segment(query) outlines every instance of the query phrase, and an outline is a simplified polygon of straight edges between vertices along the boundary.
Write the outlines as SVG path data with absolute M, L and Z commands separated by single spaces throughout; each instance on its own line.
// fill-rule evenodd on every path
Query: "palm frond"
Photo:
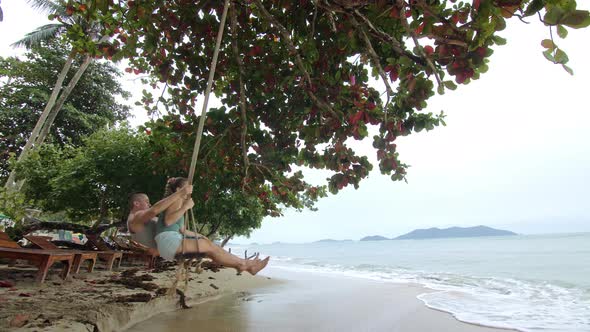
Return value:
M 66 26 L 61 23 L 57 24 L 55 23 L 40 26 L 33 31 L 26 34 L 25 37 L 17 41 L 10 46 L 15 47 L 24 47 L 29 49 L 40 44 L 41 42 L 49 40 L 54 39 L 61 33 Z
M 61 15 L 65 14 L 65 11 L 66 7 L 55 2 L 56 1 L 48 0 L 27 0 L 27 2 L 32 8 L 40 11 L 46 13 L 52 14 Z

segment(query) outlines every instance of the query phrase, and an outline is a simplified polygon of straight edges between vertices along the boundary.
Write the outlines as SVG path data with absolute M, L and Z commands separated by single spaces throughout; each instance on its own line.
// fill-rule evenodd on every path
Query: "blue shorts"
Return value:
M 181 233 L 176 231 L 166 231 L 156 235 L 155 239 L 160 256 L 166 260 L 171 261 L 175 260 L 175 256 L 182 243 L 183 237 Z

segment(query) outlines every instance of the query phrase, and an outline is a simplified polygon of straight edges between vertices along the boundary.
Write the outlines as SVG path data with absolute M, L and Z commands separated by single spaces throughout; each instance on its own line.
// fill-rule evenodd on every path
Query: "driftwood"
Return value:
M 249 256 L 247 254 L 247 250 L 245 250 L 244 254 L 244 258 L 245 260 L 249 260 L 253 258 L 258 258 L 259 254 L 259 252 L 255 252 L 255 253 Z

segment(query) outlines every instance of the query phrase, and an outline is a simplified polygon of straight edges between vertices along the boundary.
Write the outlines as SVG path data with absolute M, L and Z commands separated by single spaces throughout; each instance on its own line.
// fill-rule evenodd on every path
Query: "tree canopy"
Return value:
M 429 98 L 480 78 L 488 69 L 487 64 L 495 48 L 507 42 L 497 34 L 505 29 L 507 20 L 536 21 L 551 28 L 547 39 L 542 41 L 547 59 L 571 73 L 567 56 L 553 37 L 565 38 L 569 28 L 584 28 L 590 25 L 589 11 L 577 9 L 576 0 L 398 0 L 394 1 L 338 0 L 228 0 L 229 12 L 214 80 L 214 93 L 223 105 L 207 112 L 195 185 L 196 208 L 215 219 L 206 202 L 216 197 L 220 208 L 227 205 L 225 199 L 260 210 L 262 216 L 280 216 L 282 207 L 311 208 L 315 201 L 326 194 L 326 187 L 307 183 L 300 169 L 306 167 L 330 171 L 327 188 L 333 194 L 350 185 L 357 187 L 373 168 L 368 157 L 349 147 L 352 140 L 371 140 L 380 171 L 395 180 L 405 180 L 406 168 L 397 151 L 396 138 L 444 125 L 444 114 L 434 114 L 426 109 Z M 74 15 L 102 30 L 86 35 L 83 25 L 70 24 L 65 35 L 76 52 L 129 64 L 125 71 L 146 77 L 143 81 L 163 90 L 157 94 L 145 91 L 139 104 L 157 115 L 164 109 L 167 114 L 145 124 L 140 130 L 146 135 L 135 137 L 147 145 L 153 177 L 187 175 L 198 119 L 197 100 L 205 89 L 215 46 L 215 39 L 225 7 L 221 1 L 174 0 L 166 1 L 59 0 L 67 15 Z M 375 86 L 374 79 L 380 80 L 386 88 L 383 95 Z M 145 192 L 151 190 L 151 179 L 147 179 Z M 100 142 L 89 138 L 87 147 Z M 101 171 L 117 171 L 116 165 Z M 232 215 L 240 211 L 227 209 Z
M 34 48 L 21 59 L 14 57 L 0 58 L 0 79 L 7 82 L 0 87 L 0 160 L 0 179 L 5 180 L 9 169 L 8 160 L 11 155 L 18 155 L 29 137 L 36 122 L 45 106 L 55 79 L 60 71 L 68 55 L 63 44 L 55 41 Z M 103 62 L 90 64 L 87 75 L 82 78 L 65 105 L 51 130 L 51 141 L 60 145 L 68 143 L 77 146 L 81 144 L 82 138 L 107 125 L 112 125 L 128 118 L 130 107 L 121 102 L 129 97 L 129 93 L 123 90 L 118 79 L 121 74 L 112 64 Z M 80 66 L 76 62 L 73 67 Z
M 308 196 L 318 190 L 293 171 L 298 166 L 329 170 L 332 174 L 328 181 L 330 192 L 335 193 L 349 185 L 357 186 L 373 167 L 366 156 L 359 155 L 347 145 L 351 140 L 372 139 L 380 171 L 395 180 L 405 180 L 406 168 L 396 150 L 396 138 L 443 124 L 444 115 L 425 111 L 429 97 L 479 78 L 488 68 L 487 63 L 495 47 L 506 43 L 497 33 L 505 28 L 507 19 L 539 21 L 555 30 L 564 39 L 568 28 L 583 28 L 590 24 L 589 11 L 576 9 L 576 0 L 412 0 L 384 1 L 343 0 L 291 1 L 231 0 L 227 25 L 220 48 L 220 56 L 214 80 L 214 92 L 224 105 L 208 112 L 204 135 L 216 147 L 197 168 L 228 174 L 227 187 L 244 190 L 265 200 L 269 192 L 280 202 L 289 204 L 288 193 Z M 68 1 L 70 11 L 101 23 L 106 28 L 101 34 L 112 36 L 111 41 L 100 43 L 73 32 L 68 34 L 71 42 L 81 51 L 117 61 L 126 58 L 130 64 L 126 71 L 151 75 L 153 84 L 165 83 L 161 98 L 145 92 L 143 103 L 148 110 L 157 111 L 157 105 L 163 105 L 175 120 L 155 122 L 155 126 L 177 132 L 196 123 L 195 104 L 198 95 L 204 90 L 224 6 L 221 1 L 130 1 L 125 2 L 101 1 Z M 551 36 L 543 42 L 547 59 L 566 68 L 567 57 Z M 370 83 L 370 77 L 381 80 L 386 88 L 386 95 L 381 95 Z M 377 135 L 369 136 L 370 126 L 376 128 Z M 192 151 L 176 151 L 186 158 Z M 186 139 L 195 140 L 187 134 Z

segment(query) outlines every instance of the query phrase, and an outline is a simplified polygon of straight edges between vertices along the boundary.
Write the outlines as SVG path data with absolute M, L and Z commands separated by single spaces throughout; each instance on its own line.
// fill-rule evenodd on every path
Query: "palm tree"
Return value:
M 43 143 L 49 132 L 50 128 L 66 100 L 91 62 L 93 58 L 86 54 L 84 60 L 64 90 L 62 90 L 64 81 L 77 55 L 76 51 L 72 50 L 69 54 L 67 59 L 58 77 L 48 101 L 28 140 L 22 150 L 17 160 L 20 161 L 26 156 L 31 149 Z M 28 0 L 28 3 L 34 8 L 50 14 L 59 18 L 59 23 L 52 23 L 41 26 L 29 33 L 22 39 L 14 43 L 12 47 L 25 47 L 29 49 L 46 41 L 57 38 L 64 33 L 75 24 L 81 26 L 86 33 L 93 35 L 102 42 L 105 38 L 100 38 L 96 37 L 96 24 L 86 21 L 81 17 L 69 15 L 66 7 L 51 0 Z M 15 188 L 19 191 L 22 186 L 22 181 L 18 186 L 15 182 L 15 172 L 12 170 L 5 185 L 6 188 Z

